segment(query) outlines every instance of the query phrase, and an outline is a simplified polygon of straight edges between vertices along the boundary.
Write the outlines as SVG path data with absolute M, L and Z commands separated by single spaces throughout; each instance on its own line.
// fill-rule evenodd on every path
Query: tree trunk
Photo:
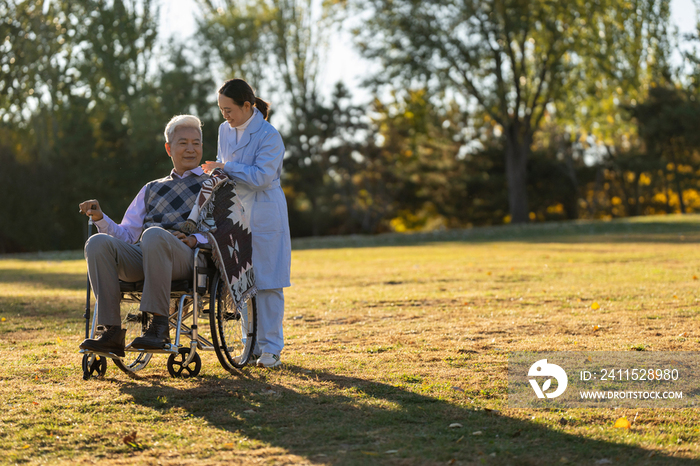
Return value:
M 565 143 L 563 150 L 564 154 L 564 158 L 567 174 L 571 182 L 572 190 L 572 195 L 566 203 L 565 208 L 567 219 L 572 220 L 579 218 L 579 188 L 576 171 L 573 158 L 573 149 L 571 143 Z
M 517 128 L 517 124 L 512 124 L 506 131 L 506 140 L 505 161 L 509 206 L 512 223 L 525 223 L 529 221 L 529 214 L 527 190 L 527 162 L 530 152 L 530 147 L 531 135 L 521 137 Z
M 663 186 L 665 197 L 665 203 L 666 213 L 669 214 L 671 213 L 670 200 L 670 188 L 668 187 L 667 172 L 666 168 L 664 167 L 662 174 Z
M 679 198 L 680 210 L 682 214 L 685 214 L 686 212 L 680 180 L 677 161 L 676 156 L 675 148 L 673 147 L 673 143 L 671 143 L 670 148 L 670 152 L 673 165 L 674 169 L 674 179 Z

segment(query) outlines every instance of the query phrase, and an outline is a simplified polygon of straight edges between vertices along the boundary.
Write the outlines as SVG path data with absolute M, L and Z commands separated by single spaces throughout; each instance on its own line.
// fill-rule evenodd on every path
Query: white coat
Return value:
M 290 287 L 291 245 L 286 199 L 280 184 L 280 178 L 285 150 L 282 139 L 278 131 L 266 121 L 258 110 L 254 108 L 254 116 L 236 145 L 236 130 L 226 122 L 220 124 L 217 154 L 217 161 L 225 164 L 224 170 L 228 176 L 236 181 L 236 189 L 249 219 L 252 233 L 253 261 L 257 287 L 262 290 Z

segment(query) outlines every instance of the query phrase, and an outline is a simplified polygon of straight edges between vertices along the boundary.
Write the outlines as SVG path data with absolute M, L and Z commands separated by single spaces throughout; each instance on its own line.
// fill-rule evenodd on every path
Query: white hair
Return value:
M 202 138 L 202 132 L 201 128 L 202 124 L 199 118 L 195 116 L 191 115 L 176 115 L 169 121 L 165 128 L 164 132 L 166 143 L 170 143 L 172 139 L 177 128 L 181 127 L 185 127 L 194 128 L 198 130 L 200 135 L 200 141 Z

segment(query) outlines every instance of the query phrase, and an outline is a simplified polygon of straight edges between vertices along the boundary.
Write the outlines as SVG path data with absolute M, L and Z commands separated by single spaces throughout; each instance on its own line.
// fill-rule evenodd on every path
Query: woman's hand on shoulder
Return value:
M 219 168 L 223 169 L 225 164 L 223 163 L 211 161 L 206 161 L 205 163 L 201 165 L 201 167 L 204 171 L 205 173 L 210 174 L 217 168 Z

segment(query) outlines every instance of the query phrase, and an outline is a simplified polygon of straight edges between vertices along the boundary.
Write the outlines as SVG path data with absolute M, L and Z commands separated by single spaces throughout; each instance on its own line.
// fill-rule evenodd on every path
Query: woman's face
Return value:
M 222 94 L 218 94 L 218 105 L 224 118 L 232 128 L 239 126 L 247 121 L 252 114 L 252 107 L 250 102 L 245 102 L 243 106 L 237 106 L 234 100 Z

